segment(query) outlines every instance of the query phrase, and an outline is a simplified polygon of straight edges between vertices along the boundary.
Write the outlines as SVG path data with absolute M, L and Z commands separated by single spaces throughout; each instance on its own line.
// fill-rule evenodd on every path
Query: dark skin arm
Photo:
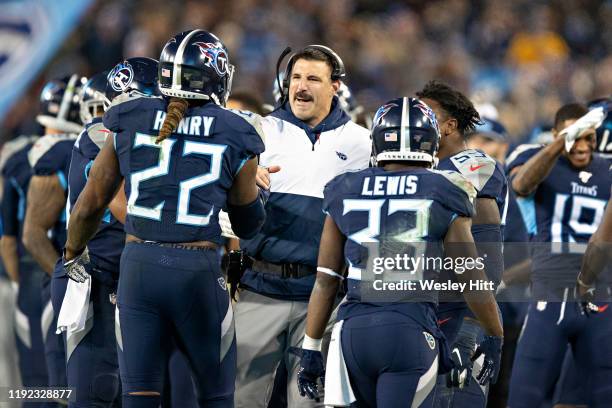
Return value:
M 582 260 L 582 267 L 579 276 L 580 281 L 586 285 L 593 285 L 599 274 L 610 262 L 610 243 L 612 243 L 612 200 L 609 200 L 603 219 L 597 230 L 590 238 L 589 243 Z M 585 295 L 588 288 L 578 283 L 579 290 L 581 295 Z
M 257 164 L 257 158 L 252 158 L 243 166 L 234 179 L 233 184 L 228 193 L 227 199 L 230 204 L 236 206 L 246 205 L 252 203 L 258 196 L 258 188 L 256 184 Z
M 65 259 L 70 260 L 79 255 L 84 249 L 87 243 L 96 233 L 105 210 L 109 205 L 115 196 L 123 178 L 120 172 L 118 160 L 114 148 L 112 138 L 107 138 L 105 144 L 93 163 L 86 186 L 80 195 L 71 213 L 66 244 Z
M 125 195 L 125 182 L 123 181 L 120 186 L 114 198 L 111 202 L 108 207 L 111 213 L 120 223 L 125 224 L 125 221 L 127 213 L 127 199 Z
M 306 327 L 305 331 L 308 336 L 315 339 L 320 339 L 322 338 L 334 306 L 334 301 L 341 282 L 339 278 L 323 273 L 317 272 L 316 281 L 309 300 Z M 328 268 L 338 273 L 344 268 L 343 254 L 344 243 L 346 239 L 340 231 L 332 218 L 328 215 L 326 218 L 321 238 L 318 260 L 318 266 Z
M 514 176 L 512 180 L 511 186 L 518 196 L 527 196 L 534 192 L 538 186 L 549 174 L 564 149 L 564 145 L 565 141 L 563 137 L 558 137 L 551 143 L 543 148 L 534 156 L 522 165 L 513 169 L 511 173 Z
M 47 231 L 52 228 L 60 217 L 65 208 L 66 198 L 65 193 L 56 174 L 49 176 L 32 176 L 27 195 L 27 209 L 24 224 L 22 243 L 45 272 L 51 275 L 53 271 L 55 263 L 59 256 L 51 241 L 47 235 Z
M 18 243 L 17 237 L 8 235 L 3 235 L 0 241 L 0 255 L 6 271 L 8 275 L 12 282 L 19 282 L 19 272 Z
M 466 290 L 463 294 L 466 302 L 480 323 L 487 335 L 502 337 L 503 335 L 503 329 L 498 315 L 497 304 L 491 291 L 480 291 L 470 290 L 470 281 L 487 280 L 486 276 L 483 270 L 475 268 L 467 270 L 461 274 L 456 274 L 457 281 L 461 283 L 466 283 Z M 474 259 L 478 257 L 478 253 L 471 232 L 471 219 L 466 217 L 458 217 L 451 225 L 445 237 L 444 242 L 446 250 L 446 255 L 452 258 L 456 258 L 469 257 Z

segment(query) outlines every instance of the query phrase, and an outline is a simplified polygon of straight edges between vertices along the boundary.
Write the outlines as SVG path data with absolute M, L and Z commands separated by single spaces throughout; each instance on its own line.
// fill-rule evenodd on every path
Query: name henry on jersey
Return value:
M 418 176 L 412 175 L 404 175 L 400 176 L 376 176 L 372 179 L 371 177 L 364 177 L 361 195 L 368 196 L 400 195 L 409 194 L 416 194 L 417 188 Z
M 189 116 L 183 118 L 179 123 L 176 130 L 172 133 L 194 136 L 209 136 L 212 132 L 215 117 L 205 116 Z M 166 117 L 166 112 L 159 110 L 156 114 L 153 130 L 160 130 Z

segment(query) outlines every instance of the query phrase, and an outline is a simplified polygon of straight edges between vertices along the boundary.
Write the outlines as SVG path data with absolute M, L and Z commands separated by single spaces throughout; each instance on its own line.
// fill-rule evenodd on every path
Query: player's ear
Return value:
M 340 87 L 340 80 L 332 80 L 332 82 L 331 82 L 334 94 L 336 94 L 336 93 Z

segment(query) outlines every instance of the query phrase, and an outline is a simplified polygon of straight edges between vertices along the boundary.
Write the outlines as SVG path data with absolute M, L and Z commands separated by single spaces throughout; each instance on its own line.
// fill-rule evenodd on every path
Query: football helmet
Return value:
M 86 124 L 92 121 L 94 117 L 98 116 L 98 113 L 102 113 L 105 109 L 106 76 L 108 72 L 104 71 L 93 76 L 88 80 L 82 88 L 80 94 L 80 118 L 83 124 Z
M 436 164 L 437 160 L 436 156 L 439 147 L 440 133 L 437 121 L 434 113 L 428 105 L 416 98 L 403 97 L 392 100 L 386 103 L 379 108 L 374 116 L 371 133 L 373 145 L 373 164 L 378 166 L 381 162 L 390 161 L 405 161 L 424 162 Z
M 146 96 L 159 95 L 158 82 L 158 63 L 155 59 L 144 57 L 133 57 L 125 60 L 117 64 L 108 74 L 106 78 L 106 110 L 114 98 L 123 93 L 134 91 Z
M 203 30 L 198 29 L 179 33 L 168 41 L 164 47 L 160 56 L 158 77 L 160 91 L 165 96 L 189 99 L 207 99 L 224 106 L 230 94 L 232 80 L 235 68 L 230 62 L 228 51 L 221 41 L 213 34 Z
M 59 130 L 63 132 L 72 133 L 79 133 L 82 129 L 83 125 L 80 120 L 80 109 L 79 96 L 81 88 L 87 80 L 74 73 L 72 76 L 49 81 L 43 88 L 40 98 L 40 114 L 35 118 L 42 126 Z

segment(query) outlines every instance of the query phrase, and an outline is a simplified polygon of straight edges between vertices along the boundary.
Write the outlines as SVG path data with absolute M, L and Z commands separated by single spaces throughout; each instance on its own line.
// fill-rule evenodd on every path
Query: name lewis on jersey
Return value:
M 418 176 L 412 175 L 403 175 L 401 176 L 375 176 L 374 178 L 368 177 L 364 177 L 361 195 L 366 196 L 402 195 L 407 194 L 414 194 L 417 190 Z
M 193 136 L 203 136 L 207 137 L 212 134 L 215 117 L 205 116 L 189 116 L 183 118 L 179 123 L 176 130 L 172 133 Z M 153 130 L 160 130 L 163 124 L 166 114 L 166 112 L 160 110 L 156 112 L 155 122 L 154 120 Z

